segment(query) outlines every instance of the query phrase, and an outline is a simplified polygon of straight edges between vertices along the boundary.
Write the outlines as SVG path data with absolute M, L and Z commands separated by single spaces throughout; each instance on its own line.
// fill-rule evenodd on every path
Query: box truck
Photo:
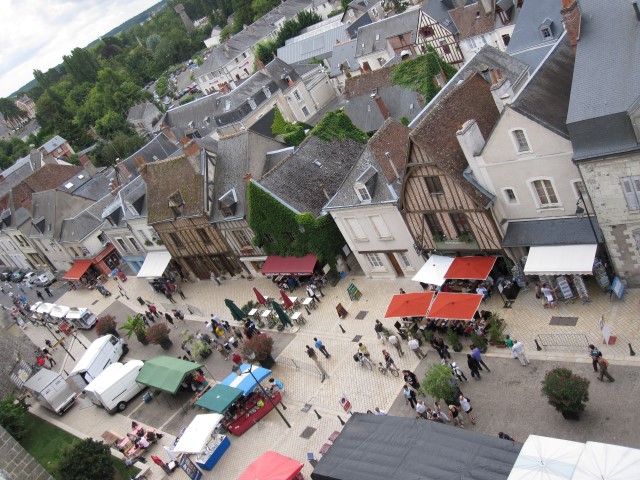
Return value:
M 104 407 L 109 413 L 120 412 L 124 410 L 130 400 L 143 390 L 145 386 L 136 382 L 136 378 L 144 364 L 141 360 L 131 360 L 124 364 L 117 362 L 110 365 L 91 382 L 84 389 L 84 391 L 94 404 Z
M 32 394 L 35 399 L 45 407 L 55 412 L 56 414 L 61 415 L 73 405 L 77 395 L 71 387 L 62 377 L 61 375 L 48 369 L 42 368 L 26 381 L 24 385 Z
M 64 321 L 66 316 L 69 312 L 71 308 L 64 306 L 60 305 L 56 305 L 50 310 L 49 315 L 51 321 L 57 324 Z
M 77 308 L 71 308 L 65 317 L 67 321 L 73 324 L 76 328 L 83 329 L 91 329 L 95 325 L 97 321 L 97 317 L 90 310 L 86 308 L 79 307 Z
M 111 364 L 117 362 L 123 354 L 127 352 L 128 348 L 122 339 L 111 335 L 105 335 L 92 342 L 70 373 L 69 377 L 80 390 L 82 390 Z

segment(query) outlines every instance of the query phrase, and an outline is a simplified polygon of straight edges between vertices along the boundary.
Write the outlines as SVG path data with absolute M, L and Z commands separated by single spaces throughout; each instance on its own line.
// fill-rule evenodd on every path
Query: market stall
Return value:
M 242 364 L 239 369 L 240 375 L 232 373 L 219 383 L 241 390 L 244 396 L 248 396 L 257 386 L 256 379 L 259 383 L 271 374 L 271 371 L 265 368 L 248 364 Z M 249 373 L 249 369 L 251 369 L 251 373 Z
M 283 455 L 272 451 L 267 451 L 255 461 L 248 466 L 248 467 L 238 479 L 239 480 L 302 480 L 301 471 L 304 465 L 299 462 Z
M 173 449 L 173 452 L 186 455 L 196 455 L 195 460 L 196 465 L 206 470 L 211 470 L 215 465 L 219 461 L 230 446 L 230 442 L 227 436 L 215 432 L 223 417 L 221 414 L 205 414 L 201 415 L 197 415 L 186 429 L 182 433 Z
M 243 395 L 243 391 L 237 388 L 226 385 L 220 383 L 215 385 L 203 395 L 195 402 L 195 405 L 217 413 L 223 414 L 237 399 Z

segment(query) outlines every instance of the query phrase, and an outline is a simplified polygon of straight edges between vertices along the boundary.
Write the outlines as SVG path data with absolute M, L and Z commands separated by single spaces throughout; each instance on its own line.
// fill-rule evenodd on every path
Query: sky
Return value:
M 68 55 L 74 47 L 84 47 L 102 35 L 158 2 L 160 0 L 0 0 L 0 97 L 6 97 L 34 78 L 32 73 L 35 68 L 44 71 L 61 63 L 63 55 Z

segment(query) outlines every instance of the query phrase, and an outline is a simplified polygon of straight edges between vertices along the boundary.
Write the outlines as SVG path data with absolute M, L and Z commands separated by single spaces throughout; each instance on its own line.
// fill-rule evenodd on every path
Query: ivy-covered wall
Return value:
M 276 255 L 301 257 L 309 253 L 315 253 L 321 264 L 328 263 L 334 269 L 337 256 L 341 250 L 342 246 L 346 243 L 332 217 L 328 215 L 316 218 L 310 213 L 297 214 L 286 207 L 261 188 L 252 182 L 248 186 L 248 221 L 256 236 L 253 240 L 254 244 L 258 245 L 268 254 Z M 273 239 L 272 243 L 267 235 Z M 289 235 L 293 236 L 293 242 Z
M 395 66 L 391 78 L 392 83 L 411 90 L 416 91 L 423 95 L 425 104 L 429 102 L 438 92 L 440 88 L 435 78 L 440 72 L 444 72 L 447 81 L 451 79 L 455 74 L 457 70 L 442 59 L 432 47 L 428 46 L 428 51 L 424 54 L 403 62 Z

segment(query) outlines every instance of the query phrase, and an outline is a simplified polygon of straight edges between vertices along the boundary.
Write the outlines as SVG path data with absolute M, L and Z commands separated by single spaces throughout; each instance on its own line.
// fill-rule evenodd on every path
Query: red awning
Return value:
M 308 254 L 303 257 L 292 257 L 268 256 L 262 268 L 261 273 L 265 275 L 280 275 L 284 274 L 297 275 L 309 274 L 313 273 L 317 260 L 316 254 Z
M 496 257 L 490 257 L 479 256 L 475 257 L 456 257 L 445 274 L 444 279 L 485 280 L 488 276 L 496 261 Z
M 101 261 L 108 255 L 115 250 L 115 248 L 112 244 L 108 244 L 105 249 L 93 259 L 93 263 L 98 263 Z
M 76 260 L 71 269 L 64 275 L 63 279 L 67 280 L 71 280 L 78 281 L 82 276 L 93 263 L 91 260 Z
M 481 294 L 455 293 L 441 292 L 436 297 L 428 313 L 428 318 L 437 319 L 465 320 L 470 322 L 478 308 L 483 297 Z
M 268 451 L 255 461 L 248 466 L 248 467 L 237 480 L 293 480 L 301 471 L 303 466 L 300 462 L 272 451 Z
M 434 292 L 422 292 L 420 293 L 407 293 L 394 295 L 388 307 L 385 318 L 396 317 L 412 317 L 425 316 L 428 310 L 434 295 Z

